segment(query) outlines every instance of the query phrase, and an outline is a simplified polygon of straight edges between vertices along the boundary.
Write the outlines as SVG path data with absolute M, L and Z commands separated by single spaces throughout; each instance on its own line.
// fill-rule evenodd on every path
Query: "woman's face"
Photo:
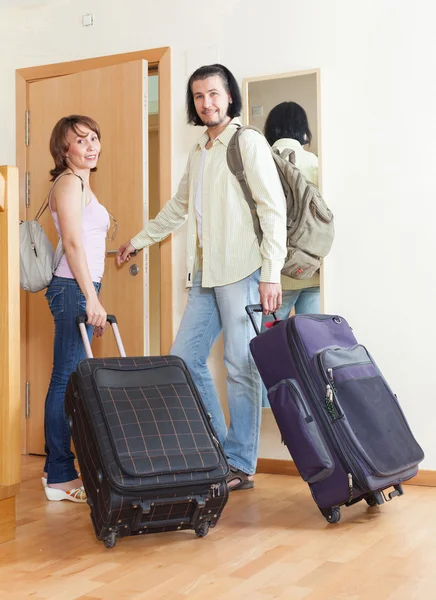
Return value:
M 96 133 L 83 124 L 78 124 L 76 127 L 78 133 L 71 128 L 67 133 L 66 138 L 69 146 L 66 155 L 67 163 L 73 168 L 80 170 L 96 168 L 101 149 L 101 145 Z

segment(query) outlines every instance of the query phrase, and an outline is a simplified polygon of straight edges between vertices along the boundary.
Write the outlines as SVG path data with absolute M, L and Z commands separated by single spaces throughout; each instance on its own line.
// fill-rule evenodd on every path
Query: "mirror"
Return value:
M 320 143 L 319 126 L 319 69 L 244 79 L 242 87 L 243 97 L 243 110 L 244 124 L 251 125 L 263 131 L 266 119 L 271 109 L 283 102 L 296 102 L 305 110 L 312 135 L 311 145 L 304 147 L 318 156 Z
M 243 124 L 253 126 L 265 133 L 269 142 L 283 152 L 287 149 L 293 150 L 295 164 L 307 179 L 321 187 L 321 171 L 319 151 L 320 142 L 319 69 L 260 77 L 244 79 L 242 84 L 243 106 Z M 282 276 L 283 305 L 276 315 L 282 320 L 290 314 L 317 313 L 323 312 L 322 299 L 322 271 L 310 280 L 297 280 Z M 264 408 L 270 407 L 264 391 L 262 404 Z M 264 321 L 272 319 L 267 317 Z

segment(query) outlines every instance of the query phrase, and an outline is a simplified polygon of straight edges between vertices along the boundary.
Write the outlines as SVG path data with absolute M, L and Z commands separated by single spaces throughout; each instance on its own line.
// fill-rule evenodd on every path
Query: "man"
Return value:
M 254 487 L 253 475 L 256 469 L 261 417 L 261 390 L 260 379 L 250 353 L 249 344 L 254 332 L 244 306 L 261 302 L 265 315 L 274 311 L 281 306 L 280 272 L 286 256 L 286 204 L 279 178 L 266 140 L 257 132 L 248 129 L 241 137 L 241 150 L 248 182 L 257 205 L 257 210 L 264 238 L 260 247 L 254 231 L 251 214 L 239 183 L 227 167 L 226 155 L 228 143 L 240 124 L 241 94 L 234 77 L 226 67 L 217 64 L 198 68 L 190 78 L 187 87 L 187 122 L 208 128 L 190 153 L 186 170 L 176 194 L 143 230 L 118 250 L 117 261 L 119 265 L 129 260 L 130 253 L 162 240 L 184 223 L 187 216 L 186 285 L 190 289 L 187 305 L 171 353 L 184 359 L 203 399 L 231 467 L 228 483 L 230 490 L 247 489 Z M 211 348 L 222 330 L 224 337 L 224 360 L 228 371 L 227 386 L 230 420 L 228 431 L 212 378 L 206 363 Z

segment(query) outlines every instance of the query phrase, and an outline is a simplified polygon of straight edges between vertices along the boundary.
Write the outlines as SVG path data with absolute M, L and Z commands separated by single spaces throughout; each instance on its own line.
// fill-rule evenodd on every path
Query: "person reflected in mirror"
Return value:
M 307 115 L 302 106 L 295 102 L 287 101 L 277 105 L 269 113 L 264 126 L 264 133 L 269 144 L 281 154 L 293 150 L 294 162 L 308 182 L 318 185 L 318 156 L 304 148 L 311 145 L 312 135 L 309 126 Z M 318 272 L 310 280 L 297 280 L 281 275 L 282 293 L 282 305 L 276 312 L 277 318 L 281 320 L 288 318 L 291 311 L 295 307 L 295 314 L 315 314 L 320 312 L 320 277 Z M 267 392 L 263 385 L 262 407 L 269 407 Z M 264 315 L 262 319 L 262 331 L 266 330 L 266 324 L 271 318 Z

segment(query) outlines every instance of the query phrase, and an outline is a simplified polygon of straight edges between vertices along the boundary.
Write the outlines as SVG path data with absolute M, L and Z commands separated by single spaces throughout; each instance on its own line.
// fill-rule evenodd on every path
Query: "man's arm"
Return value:
M 260 134 L 252 130 L 246 130 L 240 138 L 241 152 L 247 181 L 255 203 L 263 236 L 260 248 L 263 260 L 260 282 L 280 283 L 280 273 L 286 257 L 286 201 L 278 173 L 267 142 Z
M 139 250 L 161 241 L 181 226 L 185 221 L 188 210 L 189 194 L 189 173 L 191 153 L 185 171 L 176 193 L 165 205 L 155 218 L 147 223 L 144 229 L 120 247 L 117 253 L 116 259 L 118 266 L 129 260 L 131 252 L 135 250 Z
M 257 132 L 247 129 L 240 138 L 241 152 L 247 181 L 255 203 L 263 236 L 262 243 L 260 249 L 262 256 L 262 264 L 259 289 L 261 301 L 265 315 L 279 308 L 282 302 L 280 275 L 286 256 L 286 201 L 274 161 L 271 155 L 271 151 L 265 139 Z

